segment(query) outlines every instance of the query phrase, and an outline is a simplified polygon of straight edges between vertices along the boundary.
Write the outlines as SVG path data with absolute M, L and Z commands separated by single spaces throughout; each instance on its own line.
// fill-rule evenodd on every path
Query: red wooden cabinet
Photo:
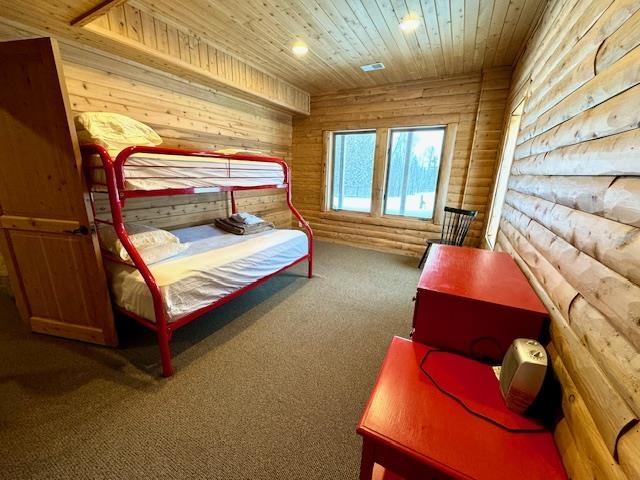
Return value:
M 443 352 L 435 352 L 423 363 L 424 354 L 433 349 L 425 345 L 396 337 L 392 341 L 357 430 L 363 438 L 363 446 L 360 479 L 384 478 L 425 479 L 528 480 L 550 480 L 567 478 L 551 433 L 545 430 L 534 433 L 513 433 L 471 414 L 454 400 L 440 391 L 421 370 L 421 363 L 441 387 L 454 394 L 473 410 L 516 430 L 540 430 L 540 425 L 507 409 L 499 391 L 498 381 L 490 366 L 461 356 Z M 375 463 L 389 470 L 385 477 Z
M 413 340 L 436 347 L 453 350 L 477 358 L 488 359 L 500 363 L 510 344 L 516 338 L 531 338 L 541 340 L 547 327 L 548 313 L 514 260 L 508 254 L 472 248 L 441 245 L 433 245 L 418 284 L 413 325 Z

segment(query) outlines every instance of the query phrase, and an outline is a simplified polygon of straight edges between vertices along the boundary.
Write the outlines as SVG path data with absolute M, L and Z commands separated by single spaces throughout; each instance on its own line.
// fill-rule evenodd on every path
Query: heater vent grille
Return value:
M 369 72 L 379 70 L 385 69 L 385 65 L 380 62 L 361 66 L 360 68 L 365 72 Z

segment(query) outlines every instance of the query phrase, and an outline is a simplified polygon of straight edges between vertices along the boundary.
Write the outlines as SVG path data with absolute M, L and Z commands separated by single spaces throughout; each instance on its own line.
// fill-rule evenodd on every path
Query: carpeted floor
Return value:
M 167 380 L 160 379 L 154 336 L 126 320 L 120 322 L 121 349 L 108 349 L 28 333 L 21 323 L 11 298 L 0 294 L 0 477 L 10 479 L 35 478 L 59 479 L 86 478 L 132 479 L 137 478 L 283 479 L 357 479 L 361 442 L 354 430 L 392 334 L 408 335 L 412 313 L 412 299 L 419 275 L 415 259 L 317 242 L 316 277 L 308 281 L 304 266 L 297 267 L 177 332 L 173 342 L 175 376 Z

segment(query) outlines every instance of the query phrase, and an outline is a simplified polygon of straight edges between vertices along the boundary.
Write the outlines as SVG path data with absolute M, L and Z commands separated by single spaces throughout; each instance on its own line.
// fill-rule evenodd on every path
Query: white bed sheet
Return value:
M 211 225 L 205 225 L 171 231 L 184 243 L 189 242 L 189 248 L 180 255 L 152 265 L 150 269 L 160 287 L 167 310 L 169 323 L 193 311 L 206 306 L 235 291 L 281 269 L 308 253 L 308 238 L 302 231 L 278 229 L 251 235 L 240 236 L 225 232 Z M 121 264 L 106 262 L 113 296 L 117 305 L 144 318 L 155 321 L 155 317 L 151 295 L 140 273 L 134 269 Z
M 266 185 L 280 185 L 284 183 L 284 173 L 282 168 L 278 163 L 239 160 L 232 160 L 220 158 L 181 156 L 161 154 L 145 154 L 133 154 L 127 161 L 124 168 L 126 190 L 153 190 L 177 188 L 231 186 L 252 187 Z M 101 168 L 91 170 L 93 184 L 100 185 L 105 183 L 105 174 Z M 96 155 L 91 158 L 91 166 L 102 166 L 100 158 Z

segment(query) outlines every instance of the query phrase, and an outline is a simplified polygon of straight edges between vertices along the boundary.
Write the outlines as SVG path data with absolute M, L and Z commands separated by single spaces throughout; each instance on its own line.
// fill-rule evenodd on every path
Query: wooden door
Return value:
M 0 43 L 0 198 L 0 251 L 7 261 L 12 285 L 21 314 L 33 331 L 102 344 L 116 345 L 113 316 L 97 238 L 91 227 L 93 220 L 82 175 L 80 154 L 55 40 L 44 38 Z

